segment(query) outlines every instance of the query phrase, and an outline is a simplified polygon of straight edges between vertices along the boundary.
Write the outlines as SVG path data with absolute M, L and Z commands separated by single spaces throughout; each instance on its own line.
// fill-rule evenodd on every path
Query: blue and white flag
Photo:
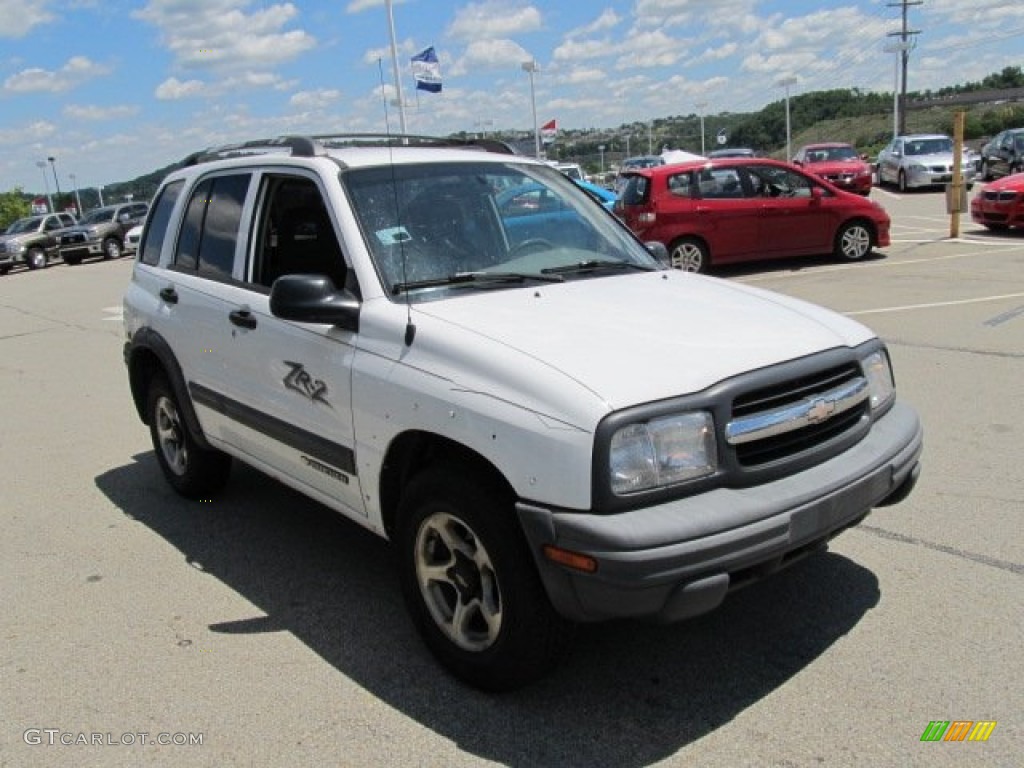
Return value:
M 412 57 L 411 62 L 412 70 L 417 89 L 437 93 L 442 91 L 442 83 L 439 63 L 433 45 Z

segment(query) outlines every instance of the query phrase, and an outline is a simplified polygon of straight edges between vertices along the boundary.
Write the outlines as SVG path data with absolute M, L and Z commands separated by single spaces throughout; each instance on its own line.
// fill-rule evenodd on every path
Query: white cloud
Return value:
M 180 66 L 191 68 L 230 69 L 248 69 L 263 67 L 290 60 L 315 46 L 316 39 L 302 29 L 283 30 L 284 26 L 296 17 L 298 9 L 290 3 L 269 5 L 247 13 L 249 0 L 152 0 L 133 15 L 161 29 L 161 40 L 171 52 Z
M 454 20 L 447 30 L 447 34 L 456 39 L 471 41 L 494 38 L 502 38 L 540 29 L 542 25 L 541 13 L 535 6 L 510 7 L 510 3 L 502 0 L 488 0 L 482 3 L 470 3 L 457 12 Z
M 63 114 L 72 119 L 93 121 L 123 119 L 137 114 L 139 110 L 138 106 L 126 105 L 112 105 L 108 106 L 88 105 L 71 105 L 64 107 Z
M 295 108 L 307 110 L 321 110 L 326 108 L 338 100 L 341 96 L 341 92 L 336 89 L 318 89 L 309 91 L 300 91 L 292 95 L 288 102 Z
M 197 80 L 180 81 L 177 78 L 171 77 L 162 82 L 155 90 L 154 94 L 157 99 L 164 100 L 177 100 L 197 96 L 203 93 L 207 86 L 203 81 Z
M 609 8 L 604 10 L 599 17 L 592 22 L 588 24 L 570 31 L 563 36 L 566 38 L 571 38 L 579 36 L 584 36 L 612 29 L 620 23 L 622 19 L 615 11 Z
M 472 71 L 506 69 L 520 69 L 523 62 L 529 61 L 533 58 L 526 50 L 512 40 L 479 40 L 471 43 L 467 48 L 464 56 L 452 65 L 450 74 L 454 76 L 462 75 Z
M 53 71 L 40 68 L 29 68 L 8 77 L 4 82 L 4 90 L 21 93 L 36 92 L 60 92 L 68 90 L 87 80 L 106 74 L 110 71 L 109 67 L 98 64 L 83 56 L 73 56 L 59 70 Z
M 54 124 L 47 121 L 36 121 L 27 125 L 8 129 L 0 130 L 0 145 L 10 145 L 23 144 L 53 135 L 58 130 Z
M 24 36 L 38 25 L 54 20 L 55 16 L 46 9 L 49 3 L 44 0 L 37 0 L 33 2 L 22 0 L 0 0 L 0 37 L 19 38 Z

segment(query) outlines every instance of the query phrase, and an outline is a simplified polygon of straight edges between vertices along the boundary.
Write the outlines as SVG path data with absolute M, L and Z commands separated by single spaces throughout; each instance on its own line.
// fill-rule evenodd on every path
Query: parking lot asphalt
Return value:
M 1024 448 L 1024 233 L 991 235 L 962 217 L 961 236 L 951 240 L 942 193 L 873 191 L 894 221 L 892 246 L 864 262 L 840 263 L 830 258 L 769 263 L 722 272 L 722 277 L 818 302 L 868 323 L 890 344 L 900 395 L 919 408 L 927 433 L 922 475 L 914 495 L 898 506 L 881 509 L 833 542 L 829 552 L 733 595 L 713 613 L 680 625 L 654 626 L 627 622 L 582 627 L 570 660 L 544 682 L 514 694 L 490 697 L 461 686 L 434 664 L 405 616 L 387 544 L 249 468 L 237 467 L 225 492 L 208 504 L 175 497 L 160 477 L 147 432 L 132 409 L 121 351 L 120 297 L 131 270 L 128 260 L 15 272 L 0 280 L 0 463 L 4 472 L 0 530 L 0 633 L 0 765 L 391 766 L 1016 766 L 1024 743 L 1024 666 L 1019 661 L 1024 622 Z M 931 721 L 996 721 L 987 742 L 922 742 Z

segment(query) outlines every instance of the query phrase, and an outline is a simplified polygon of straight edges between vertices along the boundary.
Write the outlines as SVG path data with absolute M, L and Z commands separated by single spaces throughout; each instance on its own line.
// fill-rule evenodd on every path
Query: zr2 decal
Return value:
M 285 387 L 298 393 L 314 402 L 319 402 L 330 407 L 332 406 L 326 398 L 328 391 L 327 384 L 323 381 L 312 377 L 305 369 L 303 364 L 289 361 L 283 361 L 292 369 L 283 380 Z

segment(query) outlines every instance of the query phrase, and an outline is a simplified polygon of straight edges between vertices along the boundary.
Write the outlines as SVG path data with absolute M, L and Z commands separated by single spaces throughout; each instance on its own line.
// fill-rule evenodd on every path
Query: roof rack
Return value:
M 326 154 L 326 150 L 347 147 L 427 147 L 474 148 L 501 154 L 518 154 L 511 145 L 497 140 L 476 138 L 439 137 L 404 134 L 358 133 L 341 133 L 307 136 L 284 136 L 268 139 L 260 139 L 208 148 L 188 155 L 181 163 L 182 168 L 213 160 L 273 153 L 289 150 L 292 157 L 314 157 Z

